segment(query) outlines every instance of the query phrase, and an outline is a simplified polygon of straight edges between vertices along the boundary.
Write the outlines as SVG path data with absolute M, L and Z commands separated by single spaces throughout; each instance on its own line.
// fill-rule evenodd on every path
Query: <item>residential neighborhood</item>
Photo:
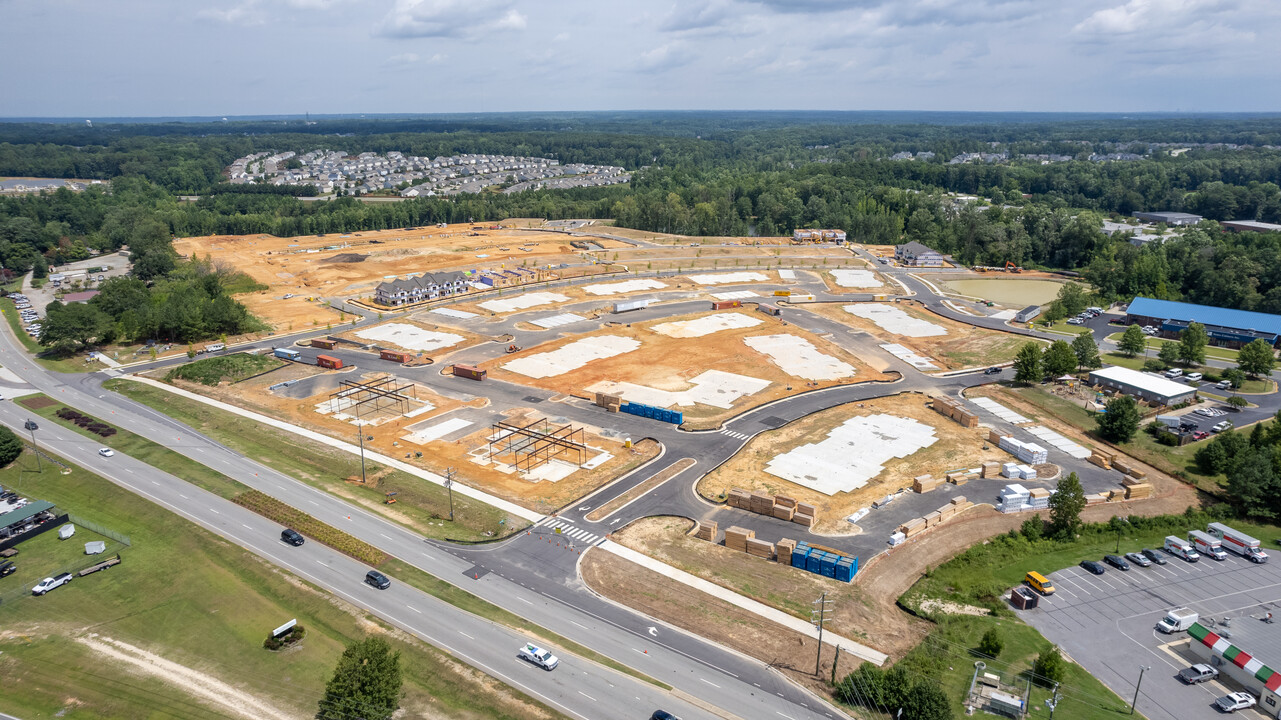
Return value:
M 432 158 L 406 155 L 394 151 L 383 154 L 367 152 L 352 156 L 340 151 L 316 150 L 300 155 L 294 152 L 256 153 L 238 159 L 225 170 L 230 184 L 312 185 L 321 193 L 365 194 L 388 191 L 404 197 L 444 196 L 480 192 L 495 185 L 508 185 L 503 191 L 509 193 L 537 189 L 558 189 L 612 185 L 630 182 L 631 173 L 622 167 L 574 163 L 562 165 L 557 159 L 500 155 L 468 154 Z

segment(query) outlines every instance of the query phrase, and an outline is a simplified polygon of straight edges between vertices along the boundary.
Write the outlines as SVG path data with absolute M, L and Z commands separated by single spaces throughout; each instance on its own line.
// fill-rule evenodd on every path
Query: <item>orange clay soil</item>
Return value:
M 787 374 L 767 356 L 748 347 L 742 340 L 748 337 L 778 334 L 791 334 L 808 340 L 820 351 L 850 364 L 857 372 L 844 383 L 890 380 L 894 377 L 876 371 L 860 359 L 826 340 L 777 318 L 745 308 L 740 310 L 718 311 L 745 315 L 763 321 L 753 327 L 725 330 L 694 338 L 673 338 L 652 331 L 654 325 L 698 318 L 715 313 L 705 312 L 671 317 L 628 326 L 618 325 L 587 333 L 568 336 L 481 364 L 495 378 L 584 397 L 592 396 L 586 388 L 603 381 L 626 382 L 669 391 L 679 391 L 690 387 L 688 380 L 708 370 L 716 370 L 770 381 L 770 385 L 760 392 L 740 398 L 730 409 L 700 404 L 677 408 L 684 412 L 687 428 L 717 427 L 722 420 L 769 401 L 814 388 L 842 384 L 836 381 L 822 381 L 807 386 L 807 380 Z M 597 360 L 558 376 L 534 379 L 502 368 L 513 359 L 548 352 L 585 338 L 596 336 L 628 337 L 641 341 L 640 349 L 602 360 Z
M 1004 461 L 1009 456 L 994 446 L 984 451 L 987 428 L 966 428 L 926 407 L 927 396 L 916 393 L 905 393 L 831 408 L 800 419 L 782 428 L 758 435 L 726 463 L 702 478 L 697 485 L 700 495 L 715 500 L 732 488 L 789 496 L 817 506 L 818 514 L 814 533 L 848 533 L 851 526 L 843 519 L 886 495 L 911 486 L 913 478 L 927 473 L 941 479 L 948 471 L 977 467 L 984 461 Z M 775 457 L 803 445 L 821 442 L 830 430 L 856 416 L 885 414 L 913 419 L 934 428 L 937 442 L 904 458 L 890 459 L 883 472 L 861 488 L 828 496 L 767 473 L 763 469 Z M 946 503 L 946 497 L 941 497 L 939 505 Z

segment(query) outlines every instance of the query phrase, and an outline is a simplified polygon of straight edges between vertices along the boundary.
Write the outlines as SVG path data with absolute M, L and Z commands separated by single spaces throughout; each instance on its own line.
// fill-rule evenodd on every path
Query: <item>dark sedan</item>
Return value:
M 1118 555 L 1109 554 L 1104 556 L 1104 562 L 1122 571 L 1130 571 L 1130 566 L 1126 560 Z
M 1081 562 L 1079 566 L 1096 575 L 1103 575 L 1106 570 L 1101 563 L 1094 561 L 1087 560 Z
M 1167 561 L 1163 555 L 1157 551 L 1146 548 L 1142 550 L 1142 555 L 1157 565 L 1163 565 L 1167 564 Z

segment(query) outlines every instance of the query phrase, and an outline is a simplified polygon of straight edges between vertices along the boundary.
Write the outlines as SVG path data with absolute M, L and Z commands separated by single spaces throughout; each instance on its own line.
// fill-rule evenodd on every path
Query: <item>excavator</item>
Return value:
M 511 353 L 519 352 L 522 348 L 514 344 L 510 344 L 506 349 L 506 353 L 510 354 Z
M 1004 267 L 1006 272 L 1015 273 L 1021 273 L 1024 269 L 1020 266 L 1018 266 L 1011 262 L 1007 261 Z

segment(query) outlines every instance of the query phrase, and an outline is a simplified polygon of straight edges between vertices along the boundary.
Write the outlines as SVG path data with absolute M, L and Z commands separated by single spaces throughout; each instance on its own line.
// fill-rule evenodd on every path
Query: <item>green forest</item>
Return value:
M 134 277 L 151 293 L 172 282 L 226 283 L 231 270 L 195 269 L 166 249 L 171 236 L 263 233 L 291 236 L 521 217 L 606 219 L 633 229 L 693 235 L 772 236 L 811 226 L 843 228 L 854 242 L 891 244 L 913 239 L 952 255 L 962 264 L 1018 265 L 1079 273 L 1107 300 L 1141 295 L 1281 313 L 1281 233 L 1224 233 L 1217 221 L 1247 219 L 1281 223 L 1281 118 L 1266 116 L 1145 116 L 922 113 L 574 113 L 357 119 L 344 118 L 132 123 L 99 124 L 0 123 L 0 175 L 109 180 L 84 190 L 0 197 L 0 264 L 10 275 L 129 247 L 136 262 Z M 309 189 L 229 186 L 222 172 L 232 160 L 254 152 L 317 149 L 430 155 L 499 153 L 622 166 L 633 172 L 630 184 L 607 187 L 434 197 L 371 205 L 350 197 L 315 202 L 298 198 Z M 1207 219 L 1168 241 L 1139 247 L 1102 233 L 1102 222 L 1143 210 L 1187 211 Z M 238 324 L 224 316 L 201 323 L 161 322 L 140 312 L 127 317 L 104 309 L 118 335 L 138 339 L 203 336 Z M 1005 152 L 1008 161 L 948 164 L 953 155 L 969 152 Z M 1140 159 L 1094 161 L 1093 153 L 1135 153 Z M 930 159 L 890 160 L 896 152 L 935 153 Z M 1043 162 L 1034 155 L 1067 156 L 1064 162 Z

